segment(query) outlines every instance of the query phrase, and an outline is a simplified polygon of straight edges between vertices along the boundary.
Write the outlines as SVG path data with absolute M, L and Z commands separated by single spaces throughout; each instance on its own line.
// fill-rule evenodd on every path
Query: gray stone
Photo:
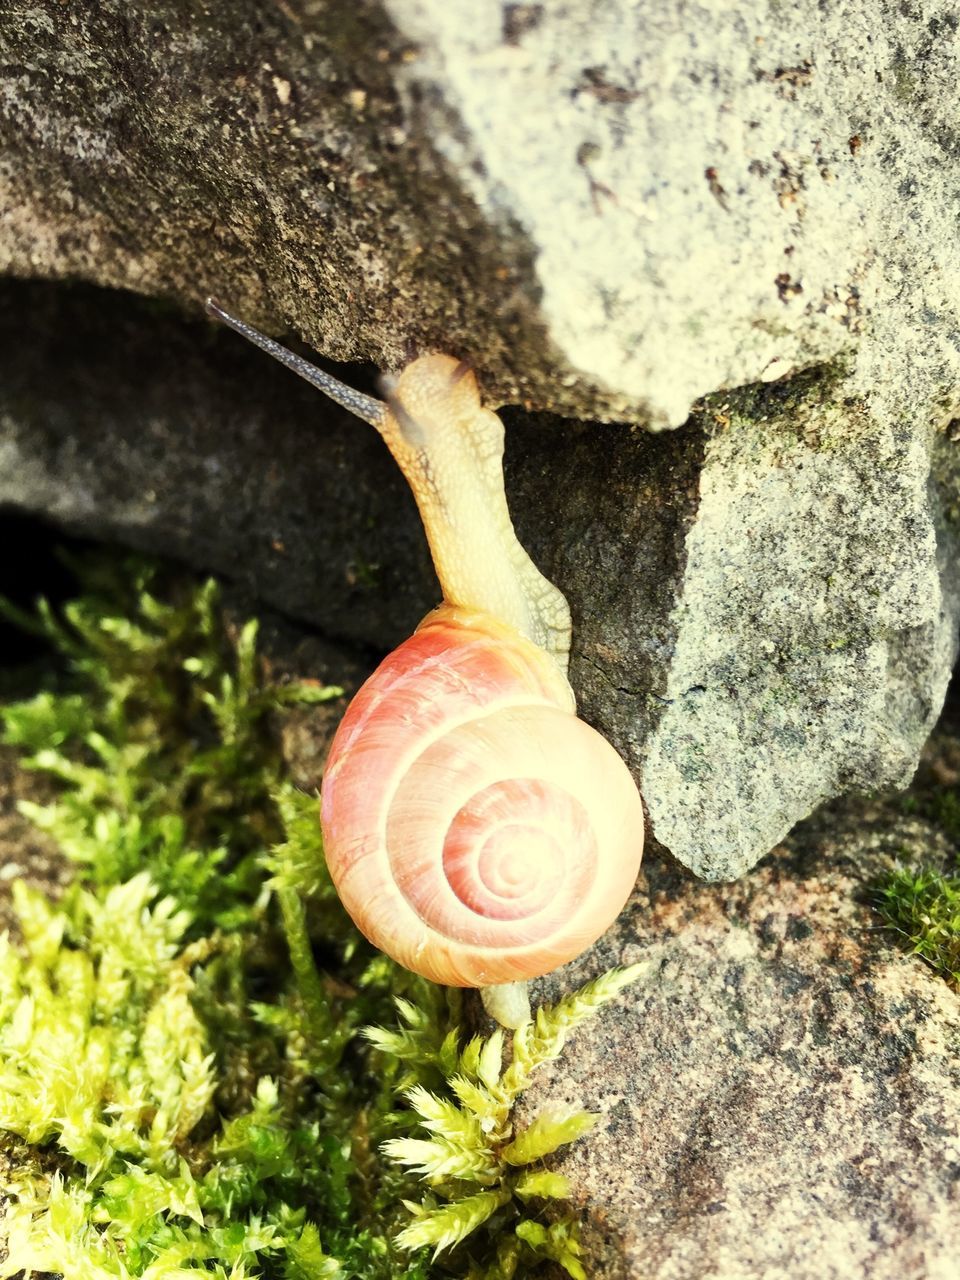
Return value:
M 684 573 L 672 622 L 676 636 L 663 695 L 666 706 L 643 749 L 645 796 L 656 837 L 706 879 L 731 879 L 754 865 L 758 848 L 771 847 L 819 802 L 850 788 L 908 785 L 919 751 L 939 712 L 954 660 L 960 604 L 953 537 L 937 525 L 929 488 L 929 456 L 922 435 L 882 416 L 837 406 L 797 387 L 786 403 L 762 415 L 742 416 L 742 406 L 724 406 L 723 425 L 707 445 L 696 518 L 687 535 Z
M 677 5 L 672 0 L 466 6 L 443 0 L 386 0 L 367 6 L 300 0 L 269 6 L 238 0 L 190 11 L 164 0 L 143 11 L 114 0 L 78 8 L 36 0 L 7 16 L 0 34 L 1 269 L 31 275 L 80 277 L 195 304 L 205 291 L 219 291 L 251 319 L 294 328 L 332 357 L 398 365 L 410 340 L 471 358 L 494 396 L 568 412 L 643 413 L 653 425 L 681 424 L 697 396 L 858 351 L 857 388 L 926 410 L 957 396 L 960 250 L 956 233 L 958 17 L 950 0 L 888 8 L 865 0 L 834 9 L 806 0 L 773 4 Z
M 702 876 L 729 879 L 746 869 L 819 802 L 852 786 L 905 785 L 938 710 L 952 665 L 957 618 L 955 564 L 940 563 L 922 453 L 909 433 L 898 443 L 868 419 L 852 439 L 826 391 L 794 382 L 784 404 L 769 389 L 706 411 L 681 435 L 655 437 L 608 428 L 603 468 L 596 465 L 596 435 L 587 427 L 555 420 L 511 418 L 507 487 L 521 537 L 570 598 L 576 623 L 572 676 L 584 717 L 602 727 L 640 775 L 655 837 Z M 373 430 L 324 408 L 316 394 L 224 334 L 210 345 L 207 331 L 129 308 L 121 299 L 20 285 L 0 293 L 0 503 L 44 514 L 76 533 L 120 541 L 225 574 L 261 599 L 339 639 L 387 648 L 401 640 L 436 600 L 437 589 L 412 501 Z M 31 343 L 20 340 L 25 313 L 31 317 Z
M 807 0 L 767 7 L 613 3 L 463 7 L 438 0 L 389 0 L 361 8 L 297 0 L 266 8 L 240 0 L 192 12 L 165 0 L 142 12 L 112 1 L 80 9 L 40 0 L 6 18 L 0 43 L 0 269 L 14 275 L 92 280 L 192 306 L 212 290 L 253 322 L 301 333 L 327 355 L 396 369 L 414 347 L 447 349 L 475 363 L 490 401 L 683 429 L 660 437 L 508 411 L 508 490 L 521 538 L 570 598 L 576 624 L 572 675 L 584 715 L 607 733 L 641 779 L 655 838 L 706 878 L 738 876 L 820 801 L 853 788 L 904 784 L 938 710 L 953 660 L 960 592 L 954 549 L 942 520 L 956 507 L 956 442 L 937 432 L 960 407 L 960 240 L 955 231 L 960 152 L 953 116 L 960 47 L 949 3 L 887 9 L 865 0 L 832 13 Z M 274 606 L 341 639 L 385 649 L 407 635 L 437 594 L 412 505 L 379 442 L 239 345 L 176 311 L 40 286 L 10 286 L 0 306 L 0 500 L 90 536 L 113 538 L 227 574 Z M 933 441 L 940 491 L 929 485 Z
M 956 850 L 925 822 L 870 811 L 862 805 L 819 815 L 749 877 L 733 886 L 706 886 L 682 878 L 658 860 L 647 867 L 632 905 L 590 954 L 539 984 L 539 996 L 551 999 L 612 963 L 649 961 L 649 972 L 571 1041 L 556 1064 L 545 1068 L 524 1100 L 527 1118 L 552 1108 L 583 1107 L 604 1113 L 597 1129 L 554 1163 L 571 1181 L 581 1211 L 588 1273 L 609 1280 L 685 1280 L 702 1276 L 741 1280 L 953 1280 L 960 1243 L 957 1197 L 960 1190 L 960 1003 L 945 982 L 900 949 L 869 906 L 873 880 L 904 856 L 920 856 L 929 865 L 951 865 Z

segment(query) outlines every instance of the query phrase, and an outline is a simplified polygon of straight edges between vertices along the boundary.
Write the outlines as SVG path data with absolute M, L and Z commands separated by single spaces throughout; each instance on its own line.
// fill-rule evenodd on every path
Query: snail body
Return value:
M 488 1010 L 511 1026 L 529 1016 L 523 983 L 573 958 L 598 939 L 621 910 L 636 879 L 643 845 L 643 804 L 629 771 L 610 743 L 576 716 L 575 698 L 566 677 L 571 632 L 569 608 L 561 592 L 539 572 L 516 537 L 506 503 L 502 465 L 504 434 L 499 417 L 483 406 L 470 368 L 445 355 L 423 355 L 387 385 L 387 403 L 350 389 L 208 301 L 206 309 L 378 429 L 408 481 L 418 505 L 445 600 L 377 669 L 351 702 L 332 743 L 322 784 L 321 819 L 327 864 L 344 905 L 364 935 L 399 963 L 439 983 L 481 987 Z

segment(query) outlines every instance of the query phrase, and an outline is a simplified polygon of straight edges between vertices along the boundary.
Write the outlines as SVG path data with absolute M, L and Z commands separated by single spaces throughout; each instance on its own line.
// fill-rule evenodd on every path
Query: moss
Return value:
M 955 985 L 960 985 L 960 868 L 951 873 L 917 867 L 898 867 L 886 878 L 879 889 L 879 908 L 886 921 L 897 933 L 912 952 L 922 958 L 939 974 Z
M 710 394 L 701 400 L 698 407 L 707 415 L 723 407 L 736 417 L 753 421 L 765 421 L 771 417 L 793 418 L 800 414 L 809 413 L 813 405 L 819 407 L 835 405 L 849 371 L 849 360 L 839 355 L 834 360 L 795 372 L 788 378 L 765 382 L 754 382 L 731 390 Z
M 903 944 L 955 987 L 960 985 L 960 798 L 955 781 L 960 750 L 957 734 L 956 700 L 948 695 L 944 716 L 927 747 L 917 775 L 909 791 L 892 799 L 891 805 L 901 813 L 922 821 L 924 830 L 940 833 L 940 842 L 927 839 L 926 845 L 903 850 L 902 861 L 874 886 L 879 912 Z M 930 851 L 935 847 L 940 851 L 935 855 Z
M 960 419 L 954 419 L 944 431 L 938 432 L 934 439 L 932 472 L 937 490 L 944 519 L 954 536 L 960 535 L 960 451 L 957 447 L 957 441 L 960 437 Z
M 74 881 L 59 903 L 21 884 L 13 887 L 19 935 L 0 946 L 0 1121 L 8 1146 L 5 1275 L 46 1271 L 73 1277 L 283 1276 L 284 1280 L 449 1276 L 510 1280 L 554 1259 L 574 1277 L 584 1275 L 573 1220 L 562 1207 L 569 1188 L 542 1158 L 588 1131 L 594 1118 L 581 1113 L 539 1117 L 522 1133 L 513 1128 L 513 1106 L 539 1065 L 557 1056 L 567 1036 L 637 973 L 612 974 L 539 1013 L 505 1046 L 502 1037 L 463 1039 L 459 994 L 425 983 L 372 950 L 344 915 L 326 873 L 314 798 L 300 794 L 284 776 L 275 723 L 292 704 L 326 701 L 340 691 L 308 682 L 272 683 L 255 650 L 256 626 L 224 623 L 215 584 L 161 591 L 156 570 L 128 562 L 121 570 L 86 567 L 87 591 L 57 616 L 47 607 L 21 622 L 53 640 L 68 664 L 57 685 L 4 709 L 5 736 L 29 767 L 57 780 L 55 798 L 23 807 L 77 867 Z
M 697 405 L 695 416 L 710 436 L 731 430 L 756 434 L 758 441 L 768 444 L 778 441 L 785 445 L 799 444 L 806 448 L 822 450 L 848 447 L 852 440 L 850 422 L 855 407 L 844 401 L 844 382 L 849 372 L 849 360 L 840 355 L 832 361 L 797 371 L 788 378 L 765 383 L 759 381 L 704 397 Z
M 914 101 L 918 95 L 917 77 L 907 64 L 905 53 L 902 49 L 898 49 L 892 64 L 894 96 L 901 102 L 910 103 Z
M 538 1259 L 549 1258 L 561 1264 L 575 1280 L 585 1280 L 574 1222 L 563 1215 L 548 1225 L 536 1219 L 537 1201 L 564 1201 L 571 1192 L 565 1177 L 541 1167 L 541 1159 L 588 1132 L 599 1117 L 581 1110 L 539 1116 L 521 1133 L 514 1132 L 512 1110 L 537 1068 L 558 1057 L 568 1036 L 647 967 L 638 964 L 626 970 L 609 972 L 551 1007 L 545 1007 L 513 1034 L 508 1065 L 503 1065 L 503 1033 L 499 1030 L 485 1040 L 474 1036 L 461 1051 L 454 1033 L 438 1041 L 433 1026 L 414 1006 L 401 1001 L 400 1012 L 407 1025 L 396 1032 L 371 1027 L 366 1034 L 389 1058 L 439 1070 L 443 1082 L 440 1093 L 430 1091 L 413 1076 L 403 1093 L 425 1136 L 391 1138 L 382 1145 L 386 1156 L 419 1173 L 432 1190 L 414 1209 L 414 1219 L 396 1239 L 404 1249 L 432 1246 L 435 1257 L 482 1227 L 495 1251 L 487 1251 L 486 1266 L 472 1266 L 469 1275 L 490 1277 L 519 1274 Z M 430 1053 L 422 1053 L 423 1037 L 433 1041 Z

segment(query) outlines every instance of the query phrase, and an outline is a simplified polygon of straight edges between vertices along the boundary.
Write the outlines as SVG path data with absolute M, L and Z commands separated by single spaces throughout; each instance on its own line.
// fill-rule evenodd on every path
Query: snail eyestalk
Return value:
M 531 1020 L 531 1013 L 528 984 L 526 981 L 515 981 L 494 986 L 480 988 L 481 999 L 487 1014 L 505 1028 L 515 1030 Z
M 516 536 L 505 498 L 503 463 L 504 426 L 495 414 L 482 406 L 476 379 L 468 363 L 440 354 L 421 356 L 394 378 L 385 379 L 387 403 L 352 389 L 227 312 L 215 298 L 207 298 L 206 310 L 310 383 L 347 410 L 377 428 L 408 481 L 420 513 L 445 602 L 460 608 L 483 612 L 508 625 L 549 653 L 565 674 L 568 666 L 571 632 L 570 611 L 562 592 L 539 571 Z
M 382 402 L 346 385 L 225 310 L 215 298 L 206 299 L 205 311 L 272 356 L 346 410 L 379 429 L 383 424 L 388 409 Z

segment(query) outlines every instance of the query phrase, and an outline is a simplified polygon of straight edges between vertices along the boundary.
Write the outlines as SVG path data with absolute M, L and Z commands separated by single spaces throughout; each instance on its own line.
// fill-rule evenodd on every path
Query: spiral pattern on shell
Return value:
M 442 606 L 376 670 L 351 703 L 334 739 L 323 782 L 321 816 L 327 862 L 344 905 L 362 932 L 378 947 L 411 970 L 448 985 L 487 986 L 541 975 L 574 957 L 599 937 L 619 913 L 636 880 L 643 844 L 643 808 L 632 776 L 612 746 L 576 716 L 572 691 L 552 657 L 491 616 Z

